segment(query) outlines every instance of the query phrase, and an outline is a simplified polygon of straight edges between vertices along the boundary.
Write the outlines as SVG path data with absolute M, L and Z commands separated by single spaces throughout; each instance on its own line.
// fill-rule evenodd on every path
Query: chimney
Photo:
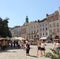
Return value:
M 47 17 L 50 15 L 46 14 L 46 18 Z

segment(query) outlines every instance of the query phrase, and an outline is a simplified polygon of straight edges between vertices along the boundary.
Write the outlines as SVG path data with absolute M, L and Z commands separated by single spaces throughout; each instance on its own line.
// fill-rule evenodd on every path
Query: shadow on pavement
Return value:
M 32 57 L 37 58 L 37 56 L 31 55 L 28 56 Z
M 6 50 L 0 50 L 0 53 L 6 53 L 4 52 L 12 53 L 16 53 L 16 51 L 12 51 Z

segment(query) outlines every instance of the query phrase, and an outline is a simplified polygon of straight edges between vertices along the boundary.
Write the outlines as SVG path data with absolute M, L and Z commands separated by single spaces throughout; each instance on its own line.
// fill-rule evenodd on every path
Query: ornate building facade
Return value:
M 53 13 L 49 15 L 47 13 L 46 18 L 42 19 L 44 20 L 37 21 L 29 22 L 28 16 L 26 16 L 26 22 L 24 23 L 25 24 L 19 27 L 17 27 L 11 30 L 13 36 L 20 36 L 26 39 L 37 39 L 41 37 L 48 37 L 50 35 L 56 36 L 57 34 L 60 38 L 60 7 L 58 10 Z

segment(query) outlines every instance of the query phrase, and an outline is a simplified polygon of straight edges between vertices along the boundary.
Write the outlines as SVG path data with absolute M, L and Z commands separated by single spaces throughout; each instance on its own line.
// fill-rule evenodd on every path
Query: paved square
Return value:
M 2 52 L 0 52 L 0 59 L 50 59 L 43 56 L 42 58 L 41 56 L 37 57 L 37 46 L 31 46 L 30 55 L 31 56 L 26 56 L 25 51 L 25 49 L 15 49 L 9 50 Z M 47 50 L 45 51 L 49 51 L 49 49 L 51 46 L 49 43 L 46 47 Z

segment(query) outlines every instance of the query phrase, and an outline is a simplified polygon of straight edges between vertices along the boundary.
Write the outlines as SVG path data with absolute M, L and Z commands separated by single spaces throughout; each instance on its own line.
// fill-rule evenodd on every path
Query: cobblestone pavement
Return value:
M 50 59 L 43 56 L 42 58 L 41 56 L 37 57 L 37 46 L 31 46 L 30 52 L 30 56 L 26 56 L 25 51 L 25 49 L 15 49 L 9 50 L 2 52 L 0 52 L 0 59 Z M 50 47 L 51 47 L 51 44 L 48 44 L 46 47 L 47 50 L 45 51 L 48 52 Z

